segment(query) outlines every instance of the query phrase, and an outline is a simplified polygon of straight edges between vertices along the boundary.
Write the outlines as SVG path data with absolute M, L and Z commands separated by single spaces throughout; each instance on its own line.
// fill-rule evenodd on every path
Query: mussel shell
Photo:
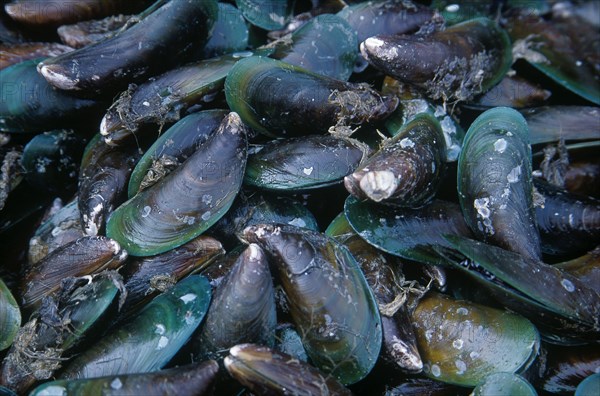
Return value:
M 31 139 L 24 149 L 21 163 L 25 171 L 25 179 L 32 185 L 41 190 L 65 196 L 73 192 L 77 182 L 79 164 L 82 155 L 86 140 L 71 130 L 55 130 L 38 135 Z
M 60 247 L 81 237 L 85 236 L 80 220 L 77 199 L 75 198 L 38 227 L 29 242 L 28 259 L 28 265 L 30 266 L 36 263 L 53 251 Z
M 412 316 L 421 355 L 425 364 L 424 372 L 430 378 L 463 386 L 475 386 L 486 376 L 496 371 L 517 372 L 527 369 L 536 357 L 539 349 L 540 340 L 536 329 L 528 320 L 518 315 L 469 302 L 451 299 L 442 295 L 431 293 L 420 301 Z
M 196 345 L 194 353 L 202 360 L 207 357 L 220 357 L 223 351 L 237 344 L 248 342 L 273 347 L 275 334 L 276 318 L 275 294 L 268 263 L 265 254 L 258 245 L 251 244 L 242 253 L 227 276 L 216 289 L 213 301 L 201 330 L 195 337 Z
M 175 167 L 182 163 L 199 148 L 218 127 L 227 112 L 223 110 L 208 110 L 192 114 L 182 119 L 161 135 L 145 153 L 137 163 L 130 177 L 128 187 L 128 197 L 131 198 L 140 191 L 152 185 L 169 172 L 171 167 Z
M 270 223 L 283 223 L 318 231 L 319 227 L 313 214 L 309 211 L 307 207 L 297 200 L 286 196 L 276 196 L 266 193 L 253 193 L 251 194 L 239 194 L 231 209 L 211 228 L 209 232 L 217 236 L 217 238 L 225 244 L 234 245 L 239 244 L 238 236 L 242 234 L 244 229 L 250 225 Z
M 434 116 L 438 121 L 444 136 L 445 148 L 445 160 L 448 162 L 453 162 L 457 160 L 460 152 L 465 132 L 458 122 L 454 119 L 440 106 L 435 106 L 424 99 L 401 99 L 399 107 L 385 122 L 385 126 L 388 133 L 393 136 L 405 131 L 405 125 L 415 117 L 420 114 L 427 113 Z
M 257 394 L 273 395 L 278 394 L 341 395 L 351 395 L 351 392 L 331 376 L 326 376 L 313 367 L 284 353 L 275 351 L 263 346 L 248 344 L 240 344 L 230 349 L 230 355 L 225 358 L 225 367 L 232 377 Z
M 446 258 L 440 255 L 436 250 L 440 246 L 452 248 L 443 236 L 447 234 L 456 235 L 471 235 L 457 204 L 439 200 L 435 200 L 429 205 L 419 209 L 408 209 L 383 207 L 374 203 L 360 201 L 351 195 L 346 201 L 344 210 L 349 223 L 358 235 L 377 248 L 396 256 L 426 264 L 441 265 L 446 264 Z
M 302 68 L 264 57 L 252 56 L 238 62 L 230 71 L 225 82 L 225 92 L 227 101 L 231 109 L 237 112 L 247 125 L 262 133 L 272 136 L 286 137 L 325 133 L 332 127 L 354 125 L 381 119 L 393 111 L 397 105 L 397 98 L 383 97 L 373 90 L 364 85 L 347 83 L 307 71 Z
M 600 247 L 596 247 L 595 249 L 582 256 L 572 260 L 555 264 L 554 266 L 571 274 L 583 282 L 589 287 L 595 290 L 600 294 L 600 284 L 597 279 L 600 279 Z
M 140 155 L 137 145 L 132 144 L 117 146 L 108 146 L 97 133 L 94 138 L 90 141 L 84 152 L 80 167 L 78 199 L 78 206 L 81 218 L 81 223 L 86 234 L 92 236 L 104 233 L 105 223 L 110 213 L 126 199 L 127 182 Z
M 596 122 L 600 116 L 600 108 L 591 106 L 558 106 L 545 106 L 521 110 L 522 113 L 527 122 L 530 132 L 531 144 L 540 144 L 544 143 L 557 142 L 561 139 L 567 141 L 600 139 L 600 125 Z
M 473 103 L 469 103 L 467 107 L 481 108 L 484 109 L 501 106 L 515 108 L 525 108 L 543 105 L 551 95 L 550 91 L 543 89 L 537 85 L 523 78 L 516 75 L 512 76 L 507 75 L 494 87 L 476 99 Z
M 21 315 L 19 307 L 16 301 L 8 288 L 0 277 L 0 351 L 1 351 L 9 347 L 17 333 L 21 322 Z
M 591 344 L 579 346 L 557 346 L 548 344 L 544 344 L 540 354 L 540 358 L 529 372 L 530 381 L 538 388 L 550 393 L 557 394 L 571 394 L 575 391 L 577 386 L 586 378 L 596 373 L 600 364 L 600 349 L 597 344 L 591 343 Z M 593 395 L 594 393 L 584 394 L 587 395 Z
M 193 106 L 200 108 L 212 100 L 222 89 L 226 76 L 236 62 L 245 57 L 251 56 L 253 52 L 247 51 L 204 60 L 177 68 L 155 77 L 138 86 L 132 84 L 127 91 L 123 92 L 107 111 L 100 125 L 100 132 L 109 144 L 118 144 L 136 132 L 144 134 L 157 132 L 155 126 L 162 127 L 178 120 L 185 115 L 187 110 Z
M 54 27 L 61 25 L 105 16 L 117 13 L 141 11 L 150 1 L 148 0 L 131 0 L 127 1 L 115 0 L 85 0 L 74 2 L 70 0 L 55 0 L 51 3 L 41 2 L 38 0 L 14 0 L 4 6 L 4 9 L 9 16 L 20 23 L 33 26 Z
M 374 67 L 395 78 L 422 88 L 434 99 L 457 100 L 465 100 L 487 90 L 498 83 L 504 76 L 512 63 L 511 47 L 508 35 L 496 22 L 486 18 L 477 18 L 453 26 L 443 31 L 434 33 L 428 36 L 420 35 L 400 35 L 396 36 L 382 35 L 367 38 L 361 45 L 361 53 Z
M 158 296 L 129 321 L 105 336 L 90 348 L 75 358 L 62 373 L 60 378 L 67 379 L 90 378 L 111 375 L 151 372 L 162 368 L 175 354 L 188 339 L 203 319 L 208 308 L 211 296 L 210 285 L 205 277 L 194 275 L 190 275 L 168 291 Z
M 294 0 L 236 0 L 236 3 L 243 16 L 252 24 L 266 30 L 270 30 L 279 29 L 283 27 L 292 14 L 294 4 Z
M 22 394 L 33 385 L 35 381 L 48 379 L 59 369 L 74 346 L 95 330 L 99 330 L 116 312 L 117 296 L 124 291 L 121 277 L 115 272 L 109 271 L 98 275 L 79 278 L 66 278 L 56 294 L 43 300 L 41 307 L 19 331 L 14 344 L 3 363 L 0 381 Z
M 3 84 L 0 103 L 0 131 L 4 132 L 19 133 L 25 132 L 30 133 L 46 131 L 58 128 L 65 128 L 75 126 L 96 116 L 104 105 L 97 100 L 76 98 L 53 88 L 35 69 L 39 59 L 21 62 L 0 71 L 0 80 Z
M 179 167 L 152 187 L 138 194 L 115 210 L 107 222 L 107 235 L 118 241 L 134 256 L 146 256 L 161 253 L 183 244 L 199 235 L 215 223 L 230 207 L 241 186 L 246 160 L 247 145 L 246 128 L 237 114 L 232 112 L 225 117 L 218 129 L 202 146 Z
M 449 240 L 460 252 L 474 261 L 491 273 L 518 290 L 526 296 L 537 301 L 557 313 L 575 322 L 580 322 L 593 328 L 596 335 L 600 330 L 600 295 L 574 276 L 559 269 L 543 263 L 500 248 L 458 236 L 448 236 Z M 531 282 L 531 274 L 535 274 L 536 282 Z
M 597 391 L 600 387 L 600 373 L 596 373 L 589 376 L 578 385 L 575 392 L 574 396 L 584 396 L 590 394 L 592 394 Z
M 136 24 L 110 38 L 63 55 L 45 60 L 38 65 L 38 70 L 49 83 L 62 90 L 77 91 L 90 95 L 97 94 L 113 94 L 127 87 L 128 83 L 141 81 L 146 77 L 157 74 L 185 60 L 194 50 L 202 47 L 208 38 L 218 14 L 217 0 L 204 0 L 202 1 L 179 1 L 155 4 L 148 9 L 154 10 Z
M 343 177 L 353 172 L 363 161 L 366 157 L 368 150 L 364 145 L 353 139 L 327 135 L 313 135 L 296 138 L 284 139 L 272 141 L 264 146 L 257 152 L 249 156 L 244 179 L 245 184 L 263 189 L 282 192 L 297 192 L 341 183 Z
M 207 236 L 200 236 L 183 245 L 155 256 L 131 259 L 126 262 L 121 271 L 125 279 L 125 287 L 127 291 L 127 295 L 121 307 L 121 318 L 136 312 L 146 303 L 160 293 L 164 292 L 191 273 L 195 273 L 201 271 L 207 267 L 223 254 L 224 250 L 219 241 Z
M 473 396 L 493 396 L 503 394 L 507 394 L 523 396 L 538 396 L 532 385 L 525 379 L 521 376 L 513 373 L 498 372 L 489 375 L 483 379 L 483 381 L 478 384 L 473 391 Z
M 0 46 L 0 70 L 12 65 L 26 60 L 30 60 L 40 58 L 56 56 L 73 50 L 73 48 L 61 44 L 55 43 L 34 42 L 32 43 L 6 44 L 2 42 Z
M 216 21 L 211 35 L 201 52 L 201 58 L 206 59 L 226 54 L 244 50 L 248 45 L 249 32 L 246 23 L 240 10 L 231 4 L 219 2 L 218 17 Z
M 533 191 L 531 163 L 531 150 L 529 144 L 529 134 L 526 122 L 518 112 L 512 109 L 499 107 L 486 111 L 473 122 L 467 133 L 459 159 L 457 180 L 459 200 L 466 222 L 477 237 L 483 240 L 533 259 L 539 259 L 541 255 L 539 234 L 536 225 L 533 204 Z
M 597 66 L 590 62 L 598 51 L 597 40 L 597 29 L 572 13 L 569 18 L 553 18 L 549 21 L 538 15 L 526 12 L 516 12 L 506 21 L 507 29 L 514 44 L 516 56 L 520 56 L 545 75 L 572 92 L 596 104 L 600 104 L 600 78 L 598 74 Z
M 62 42 L 73 48 L 80 48 L 113 36 L 124 26 L 132 16 L 119 14 L 110 16 L 99 20 L 82 21 L 71 25 L 63 25 L 58 28 L 57 32 Z
M 536 219 L 542 242 L 542 250 L 545 254 L 556 255 L 567 255 L 571 256 L 584 253 L 594 248 L 600 240 L 600 201 L 592 198 L 576 195 L 535 178 L 534 183 L 536 190 L 544 199 L 544 204 L 535 207 Z
M 353 71 L 358 43 L 356 33 L 345 20 L 335 15 L 326 14 L 314 17 L 300 28 L 289 35 L 267 46 L 276 48 L 269 57 L 283 61 L 303 68 L 312 72 L 324 75 L 341 80 L 348 80 Z
M 364 378 L 374 366 L 381 346 L 381 321 L 374 297 L 357 263 L 345 247 L 334 240 L 320 233 L 296 227 L 278 224 L 249 226 L 243 234 L 247 241 L 256 243 L 267 252 L 277 270 L 279 280 L 287 297 L 293 321 L 301 336 L 307 353 L 311 360 L 319 369 L 331 374 L 343 384 L 352 384 Z
M 61 392 L 60 394 L 84 394 L 90 396 L 109 396 L 141 394 L 166 394 L 194 395 L 198 396 L 206 394 L 210 391 L 213 382 L 218 372 L 218 363 L 210 360 L 200 363 L 196 363 L 184 366 L 162 370 L 150 373 L 121 375 L 75 380 L 59 380 L 48 382 L 37 387 L 29 395 L 34 396 L 42 396 L 50 393 Z
M 399 0 L 377 0 L 351 4 L 339 11 L 336 15 L 346 20 L 351 27 L 356 30 L 358 37 L 358 41 L 362 42 L 369 37 L 384 34 L 392 35 L 397 34 L 404 34 L 416 31 L 423 25 L 432 18 L 434 14 L 432 10 L 415 2 Z
M 343 212 L 334 219 L 325 232 L 329 236 L 334 238 L 346 246 L 361 268 L 378 304 L 382 322 L 382 350 L 381 357 L 408 373 L 417 373 L 421 371 L 423 366 L 417 347 L 416 340 L 408 312 L 406 301 L 399 303 L 402 299 L 401 272 L 401 264 L 392 256 L 388 256 L 380 250 L 370 245 L 353 231 Z
M 22 293 L 23 307 L 28 309 L 38 306 L 41 302 L 42 298 L 57 290 L 65 277 L 90 275 L 108 269 L 114 269 L 120 266 L 127 257 L 127 252 L 115 241 L 105 237 L 82 237 L 55 250 L 33 266 L 26 272 L 22 282 Z
M 437 190 L 442 178 L 445 160 L 445 139 L 438 121 L 431 115 L 427 113 L 422 113 L 417 115 L 404 125 L 401 131 L 392 138 L 384 142 L 380 150 L 367 159 L 353 174 L 345 177 L 344 182 L 346 189 L 353 195 L 362 200 L 369 199 L 373 201 L 391 205 L 409 207 L 421 207 L 430 202 Z

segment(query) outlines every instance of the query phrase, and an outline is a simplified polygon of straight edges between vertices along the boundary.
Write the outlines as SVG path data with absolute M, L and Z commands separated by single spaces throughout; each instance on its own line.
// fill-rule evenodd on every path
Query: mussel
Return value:
M 397 99 L 392 97 L 384 97 L 364 84 L 352 84 L 313 73 L 302 68 L 267 58 L 254 56 L 239 61 L 230 71 L 225 82 L 225 92 L 228 104 L 232 110 L 238 112 L 245 123 L 260 132 L 270 136 L 286 137 L 325 133 L 329 130 L 344 134 L 351 134 L 350 126 L 381 119 L 393 111 L 397 105 Z
M 134 256 L 147 256 L 161 253 L 183 244 L 197 236 L 214 224 L 230 207 L 240 188 L 245 167 L 247 146 L 246 128 L 236 113 L 231 112 L 224 118 L 217 131 L 191 156 L 178 168 L 153 186 L 139 193 L 114 211 L 107 222 L 107 235 L 118 241 Z
M 527 125 L 523 117 L 515 110 L 501 107 L 486 111 L 473 122 L 467 133 L 458 163 L 458 195 L 465 220 L 475 235 L 484 240 L 534 259 L 539 259 L 541 255 L 540 239 L 535 220 L 531 163 L 531 152 Z
M 374 366 L 381 347 L 381 321 L 375 300 L 357 263 L 345 247 L 334 240 L 320 233 L 288 225 L 252 225 L 244 231 L 244 239 L 257 244 L 267 252 L 277 269 L 278 277 L 286 294 L 293 320 L 300 334 L 307 353 L 313 363 L 322 370 L 331 374 L 344 384 L 351 384 L 365 377 Z
M 374 36 L 367 39 L 361 44 L 361 52 L 369 63 L 393 77 L 422 88 L 431 98 L 449 101 L 466 100 L 492 87 L 502 79 L 512 63 L 510 40 L 507 33 L 495 22 L 486 18 L 477 18 L 453 26 L 443 31 L 427 35 Z

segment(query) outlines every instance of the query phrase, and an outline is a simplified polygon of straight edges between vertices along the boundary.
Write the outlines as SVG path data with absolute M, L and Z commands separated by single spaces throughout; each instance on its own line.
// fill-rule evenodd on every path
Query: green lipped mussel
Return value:
M 364 84 L 353 84 L 316 74 L 302 68 L 267 58 L 254 56 L 239 61 L 230 71 L 225 82 L 225 92 L 227 101 L 232 110 L 238 112 L 245 123 L 259 132 L 272 136 L 282 136 L 286 137 L 313 134 L 320 134 L 331 130 L 347 134 L 351 134 L 350 126 L 381 119 L 393 111 L 397 105 L 397 99 L 393 97 L 384 97 Z
M 161 253 L 183 244 L 199 235 L 215 223 L 230 207 L 241 186 L 246 160 L 247 145 L 246 128 L 236 113 L 232 112 L 224 118 L 217 131 L 191 156 L 179 167 L 153 186 L 139 193 L 115 210 L 107 222 L 107 235 L 118 241 L 134 256 L 147 256 Z
M 279 280 L 287 297 L 292 318 L 300 334 L 307 353 L 313 363 L 326 373 L 330 373 L 344 384 L 352 384 L 364 378 L 374 366 L 380 351 L 382 341 L 380 316 L 374 297 L 357 263 L 345 247 L 334 240 L 320 233 L 282 224 L 249 226 L 244 232 L 244 240 L 257 244 L 266 251 L 276 268 Z

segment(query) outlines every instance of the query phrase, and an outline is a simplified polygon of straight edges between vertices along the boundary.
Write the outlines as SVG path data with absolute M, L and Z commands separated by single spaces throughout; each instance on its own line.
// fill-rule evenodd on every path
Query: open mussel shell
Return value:
M 374 67 L 395 78 L 421 88 L 432 98 L 456 101 L 469 99 L 475 95 L 484 92 L 499 82 L 504 76 L 512 63 L 511 47 L 508 35 L 496 22 L 486 18 L 477 18 L 453 26 L 443 31 L 433 33 L 427 36 L 421 35 L 383 35 L 367 38 L 361 45 L 361 53 Z
M 115 210 L 108 220 L 107 227 L 107 235 L 118 241 L 134 256 L 147 256 L 161 253 L 183 244 L 201 234 L 221 218 L 230 207 L 241 186 L 246 163 L 247 141 L 246 128 L 236 113 L 232 112 L 224 118 L 218 130 L 191 156 L 179 167 L 152 187 L 141 192 Z
M 76 357 L 61 374 L 60 378 L 67 379 L 89 378 L 114 375 L 151 372 L 163 368 L 189 338 L 204 318 L 211 299 L 211 289 L 207 279 L 197 275 L 190 275 L 166 292 L 155 298 L 133 318 L 105 336 L 91 347 Z
M 148 76 L 159 73 L 185 60 L 196 50 L 203 46 L 211 32 L 218 13 L 217 0 L 194 1 L 159 2 L 150 7 L 151 12 L 136 24 L 110 38 L 63 55 L 45 60 L 38 65 L 38 70 L 49 83 L 60 89 L 70 91 L 78 91 L 88 95 L 99 94 L 111 95 L 125 88 L 129 83 L 139 81 Z
M 362 202 L 350 195 L 346 201 L 344 210 L 347 218 L 354 231 L 370 244 L 388 253 L 407 259 L 427 264 L 446 264 L 446 259 L 437 253 L 436 248 L 440 246 L 452 247 L 444 238 L 445 234 L 469 236 L 471 233 L 465 222 L 458 204 L 439 200 L 434 200 L 431 204 L 419 209 L 385 207 L 371 202 Z
M 109 396 L 141 394 L 164 395 L 171 395 L 176 394 L 194 396 L 200 396 L 208 393 L 218 372 L 218 363 L 210 360 L 200 363 L 196 363 L 184 366 L 157 371 L 152 373 L 117 375 L 94 378 L 74 380 L 59 380 L 48 382 L 37 387 L 31 392 L 29 396 L 40 396 L 52 394 L 68 395 L 83 394 L 91 396 Z
M 521 376 L 513 373 L 499 372 L 488 375 L 474 389 L 472 395 L 475 396 L 485 396 L 508 395 L 508 394 L 516 396 L 537 396 L 537 393 L 531 384 Z
M 340 183 L 345 176 L 353 172 L 365 159 L 369 150 L 367 146 L 356 140 L 349 138 L 327 135 L 312 135 L 302 137 L 277 140 L 271 142 L 262 147 L 259 151 L 249 156 L 244 181 L 247 185 L 273 191 L 286 192 L 296 192 L 328 186 Z
M 118 296 L 123 297 L 124 289 L 120 276 L 115 272 L 109 271 L 98 275 L 65 279 L 56 294 L 43 300 L 41 307 L 19 331 L 14 344 L 3 363 L 0 380 L 4 384 L 20 393 L 25 393 L 36 381 L 48 379 L 60 368 L 74 346 L 112 317 L 116 311 Z
M 192 114 L 182 119 L 161 135 L 146 152 L 137 163 L 130 177 L 128 187 L 128 197 L 131 198 L 140 191 L 154 184 L 163 177 L 182 163 L 198 149 L 218 127 L 227 112 L 223 110 L 207 110 Z
M 43 297 L 47 296 L 57 290 L 65 277 L 90 275 L 108 269 L 118 268 L 127 258 L 127 252 L 115 241 L 105 237 L 98 236 L 94 237 L 82 237 L 57 249 L 28 269 L 22 281 L 22 293 L 23 307 L 29 309 L 39 306 Z
M 80 216 L 77 204 L 77 198 L 70 202 L 61 208 L 51 217 L 40 225 L 36 230 L 29 242 L 28 259 L 28 266 L 33 265 L 58 248 L 81 237 L 85 236 L 80 220 Z
M 146 303 L 160 293 L 166 291 L 172 287 L 179 281 L 191 273 L 195 273 L 201 271 L 212 263 L 225 252 L 220 242 L 208 236 L 200 236 L 183 245 L 155 256 L 131 259 L 126 262 L 121 271 L 124 277 L 127 295 L 121 309 L 121 319 L 136 312 Z
M 320 233 L 287 225 L 263 225 L 249 226 L 244 232 L 244 239 L 249 242 L 256 243 L 268 253 L 288 301 L 293 321 L 301 336 L 307 353 L 312 362 L 321 370 L 332 375 L 344 384 L 352 384 L 364 378 L 374 366 L 381 347 L 381 321 L 374 297 L 357 263 L 345 247 L 334 240 Z
M 380 150 L 371 156 L 354 173 L 345 177 L 344 182 L 346 189 L 353 195 L 361 199 L 367 199 L 385 204 L 409 207 L 421 207 L 431 201 L 441 181 L 445 162 L 445 138 L 438 122 L 431 114 L 423 113 L 416 116 L 403 127 L 393 138 L 386 140 Z
M 520 372 L 526 369 L 536 357 L 539 349 L 540 339 L 536 329 L 525 317 L 462 300 L 455 300 L 439 294 L 431 293 L 420 301 L 412 314 L 420 352 L 424 362 L 424 372 L 432 379 L 464 386 L 475 386 L 488 375 L 496 371 L 511 372 Z
M 600 240 L 600 201 L 592 198 L 570 193 L 543 181 L 536 179 L 534 183 L 536 190 L 543 198 L 543 205 L 535 207 L 536 219 L 542 242 L 542 251 L 547 254 L 554 255 L 566 255 L 571 256 L 582 254 L 594 248 Z
M 0 103 L 0 131 L 14 133 L 36 133 L 57 128 L 66 128 L 79 125 L 99 114 L 105 105 L 97 100 L 76 98 L 53 88 L 35 69 L 40 59 L 25 61 L 6 68 L 0 71 L 0 79 L 3 85 Z
M 269 57 L 301 67 L 312 72 L 324 75 L 341 80 L 347 80 L 352 73 L 354 66 L 358 44 L 356 33 L 345 20 L 334 15 L 326 14 L 314 17 L 290 36 L 285 37 L 268 45 L 268 47 L 272 47 L 276 50 Z
M 74 50 L 71 47 L 56 43 L 34 42 L 30 43 L 10 44 L 6 44 L 0 40 L 0 70 L 23 61 L 41 58 L 56 56 Z
M 231 109 L 237 112 L 245 123 L 256 130 L 270 136 L 288 137 L 324 133 L 331 129 L 347 134 L 353 132 L 347 130 L 351 126 L 382 119 L 394 110 L 397 105 L 397 99 L 392 97 L 384 97 L 364 84 L 353 84 L 310 72 L 302 68 L 264 57 L 252 56 L 238 62 L 230 71 L 225 82 L 225 92 L 227 101 Z M 307 119 L 312 121 L 307 125 Z
M 600 295 L 576 277 L 566 272 L 552 266 L 543 263 L 497 247 L 484 244 L 467 238 L 456 236 L 448 236 L 448 240 L 463 254 L 506 283 L 518 290 L 526 296 L 536 301 L 572 322 L 589 328 L 589 336 L 597 335 L 600 330 Z M 531 274 L 535 274 L 535 281 L 532 282 Z M 573 332 L 577 331 L 577 326 L 573 326 Z
M 21 163 L 25 171 L 25 179 L 33 186 L 41 190 L 64 196 L 74 191 L 78 178 L 78 168 L 86 140 L 71 130 L 55 130 L 38 135 L 32 138 L 24 148 Z
M 0 351 L 1 351 L 9 347 L 17 333 L 21 324 L 21 315 L 19 307 L 11 292 L 0 277 Z
M 325 375 L 315 368 L 284 353 L 275 351 L 267 347 L 250 344 L 243 344 L 232 347 L 229 351 L 230 355 L 225 358 L 225 366 L 230 375 L 256 394 L 273 395 L 299 394 L 316 395 L 352 395 L 351 391 L 346 388 L 332 377 Z
M 465 220 L 475 235 L 483 240 L 534 259 L 541 258 L 539 234 L 536 225 L 533 205 L 531 157 L 527 124 L 521 115 L 513 109 L 500 107 L 486 111 L 473 122 L 467 133 L 459 159 L 457 181 L 459 199 Z
M 250 244 L 239 257 L 230 272 L 216 289 L 213 301 L 201 330 L 195 337 L 196 346 L 194 354 L 202 360 L 209 357 L 219 358 L 223 351 L 237 344 L 248 342 L 273 347 L 275 334 L 276 318 L 275 293 L 266 255 L 258 245 Z
M 74 2 L 69 0 L 60 0 L 50 3 L 37 0 L 14 0 L 4 6 L 4 9 L 10 17 L 19 22 L 28 25 L 39 27 L 53 27 L 74 22 L 97 18 L 113 14 L 122 13 L 128 13 L 140 11 L 152 1 L 148 0 L 131 0 L 127 1 L 113 0 L 86 0 Z
M 140 155 L 137 145 L 133 144 L 117 146 L 108 146 L 97 133 L 88 144 L 84 152 L 80 166 L 78 198 L 78 203 L 83 229 L 87 235 L 93 236 L 104 233 L 106 220 L 112 211 L 126 199 L 127 182 Z

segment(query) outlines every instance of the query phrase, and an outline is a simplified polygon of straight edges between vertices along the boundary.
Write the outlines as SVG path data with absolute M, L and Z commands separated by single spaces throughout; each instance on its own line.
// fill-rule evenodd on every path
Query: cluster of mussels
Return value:
M 556 394 L 598 395 L 600 391 L 600 36 L 600 2 L 593 0 L 375 0 L 361 3 L 353 0 L 93 0 L 77 1 L 3 0 L 0 22 L 0 395 L 246 394 L 267 395 L 521 395 Z

